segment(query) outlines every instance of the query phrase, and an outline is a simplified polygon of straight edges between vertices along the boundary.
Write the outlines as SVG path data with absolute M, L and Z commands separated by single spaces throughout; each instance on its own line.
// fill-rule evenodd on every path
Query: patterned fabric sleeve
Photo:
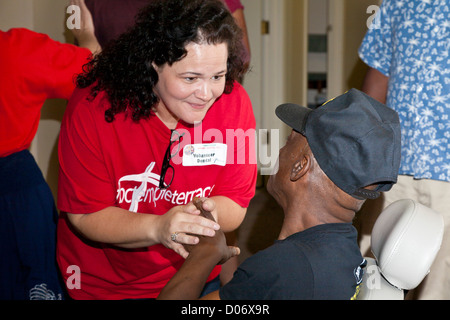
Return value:
M 379 71 L 389 77 L 392 58 L 392 35 L 390 11 L 392 5 L 390 0 L 387 1 L 384 1 L 380 9 L 376 15 L 359 49 L 359 56 L 367 65 Z
M 450 41 L 450 4 L 448 0 L 385 0 L 374 20 L 374 24 L 370 27 L 359 49 L 359 56 L 366 64 L 389 77 L 386 104 L 398 112 L 402 128 L 402 161 L 399 173 L 413 176 L 417 179 L 429 179 L 450 181 L 449 123 L 450 111 L 450 61 L 449 57 Z

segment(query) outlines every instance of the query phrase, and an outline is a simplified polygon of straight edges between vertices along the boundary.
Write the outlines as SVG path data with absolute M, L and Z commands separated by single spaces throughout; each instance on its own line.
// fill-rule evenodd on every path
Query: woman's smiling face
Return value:
M 158 74 L 159 78 L 154 90 L 160 100 L 156 108 L 156 113 L 161 120 L 171 129 L 175 128 L 179 120 L 189 124 L 194 124 L 202 121 L 210 107 L 224 92 L 227 71 L 228 49 L 225 43 L 214 45 L 205 43 L 203 44 L 191 43 L 186 46 L 187 54 L 183 59 L 174 63 L 170 66 L 166 64 L 160 67 L 153 65 Z

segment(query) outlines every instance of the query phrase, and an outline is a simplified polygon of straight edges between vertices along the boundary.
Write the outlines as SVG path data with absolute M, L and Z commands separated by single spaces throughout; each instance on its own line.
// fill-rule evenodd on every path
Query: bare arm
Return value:
M 200 239 L 195 235 L 212 237 L 220 227 L 225 231 L 236 229 L 241 223 L 245 216 L 246 210 L 231 200 L 225 197 L 213 197 L 211 202 L 208 198 L 204 204 L 205 209 L 211 211 L 219 223 L 214 222 L 199 215 L 200 211 L 191 203 L 185 206 L 176 206 L 163 215 L 143 214 L 131 212 L 127 210 L 115 207 L 108 207 L 100 211 L 88 214 L 68 214 L 69 221 L 83 236 L 90 240 L 129 249 L 146 247 L 161 243 L 186 258 L 188 254 L 182 244 L 192 245 L 197 244 Z M 172 241 L 171 237 L 173 233 L 178 233 L 177 242 Z
M 363 93 L 364 92 L 375 99 L 385 104 L 386 100 L 388 85 L 389 78 L 377 70 L 373 68 L 369 68 L 369 69 L 365 77 L 362 89 Z
M 238 228 L 241 224 L 246 215 L 247 209 L 242 207 L 232 200 L 226 197 L 220 196 L 215 196 L 210 198 L 214 203 L 207 201 L 205 203 L 205 209 L 212 211 L 217 220 L 220 225 L 222 230 L 226 233 L 234 230 Z M 215 202 L 215 209 L 213 206 Z
M 189 255 L 180 269 L 163 289 L 158 297 L 161 300 L 189 300 L 198 299 L 209 275 L 217 264 L 221 264 L 240 253 L 239 248 L 227 246 L 225 236 L 222 230 L 219 230 L 214 237 L 201 237 L 200 242 L 194 246 L 189 246 Z M 205 296 L 205 299 L 220 299 L 217 291 Z M 208 217 L 209 212 L 207 211 L 201 214 Z M 203 206 L 200 202 L 198 206 Z
M 232 13 L 237 25 L 241 28 L 243 35 L 243 44 L 245 48 L 246 52 L 245 59 L 244 64 L 245 62 L 246 67 L 248 67 L 250 63 L 251 57 L 251 50 L 250 45 L 247 28 L 243 9 L 238 9 Z
M 223 232 L 218 233 L 214 238 L 205 237 L 201 239 L 199 244 L 195 245 L 182 266 L 163 289 L 158 297 L 159 300 L 194 300 L 199 298 L 207 279 L 215 266 L 222 261 L 226 260 L 239 254 L 239 249 L 235 247 L 227 247 Z M 217 291 L 202 298 L 204 299 L 220 299 Z M 221 237 L 221 244 L 211 243 Z
M 182 256 L 187 258 L 188 253 L 184 248 L 182 244 L 194 244 L 198 243 L 198 237 L 186 235 L 188 233 L 198 235 L 209 236 L 213 236 L 216 230 L 220 228 L 218 224 L 199 215 L 199 212 L 192 203 L 187 205 L 175 207 L 170 210 L 165 214 L 160 216 L 156 215 L 135 213 L 116 207 L 109 207 L 97 212 L 88 214 L 67 214 L 71 223 L 82 235 L 88 239 L 98 242 L 110 244 L 124 248 L 140 248 L 149 246 L 160 243 L 176 252 Z M 177 238 L 178 243 L 171 240 L 171 234 L 177 232 L 186 233 L 183 237 Z
M 75 5 L 80 8 L 81 22 L 81 26 L 79 29 L 75 28 L 71 30 L 80 47 L 88 48 L 94 55 L 100 53 L 101 47 L 95 35 L 94 25 L 92 16 L 89 10 L 85 4 L 85 0 L 71 0 L 69 5 Z

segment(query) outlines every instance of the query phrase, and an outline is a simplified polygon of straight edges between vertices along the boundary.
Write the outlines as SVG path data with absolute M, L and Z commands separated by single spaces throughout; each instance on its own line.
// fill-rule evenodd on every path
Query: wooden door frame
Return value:
M 344 81 L 344 74 L 343 70 L 344 64 L 344 58 L 343 60 L 344 51 L 342 48 L 344 41 L 344 0 L 328 0 L 328 54 L 327 71 L 327 90 L 328 98 L 330 99 L 339 95 L 342 94 L 345 88 Z

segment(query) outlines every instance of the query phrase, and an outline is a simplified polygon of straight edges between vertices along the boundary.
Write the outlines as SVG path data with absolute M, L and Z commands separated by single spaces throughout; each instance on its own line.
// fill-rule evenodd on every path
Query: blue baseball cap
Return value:
M 294 104 L 284 104 L 277 107 L 276 114 L 282 121 L 299 133 L 305 136 L 313 154 L 321 168 L 334 184 L 347 193 L 358 199 L 374 199 L 380 196 L 380 191 L 389 191 L 397 181 L 401 155 L 401 135 L 399 119 L 397 112 L 357 89 L 351 89 L 344 94 L 333 99 L 316 109 L 311 109 Z M 378 185 L 375 190 L 364 189 L 370 185 Z

